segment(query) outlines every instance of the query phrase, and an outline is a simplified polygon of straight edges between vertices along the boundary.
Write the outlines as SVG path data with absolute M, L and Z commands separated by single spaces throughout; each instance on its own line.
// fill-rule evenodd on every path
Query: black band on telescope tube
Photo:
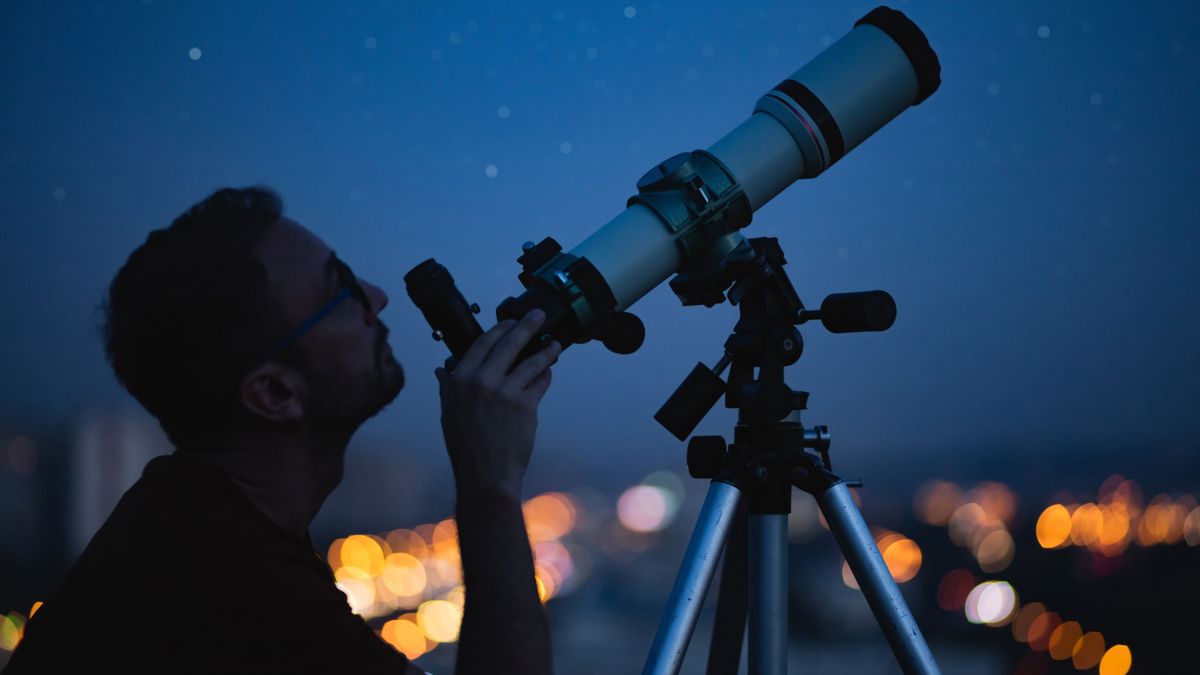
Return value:
M 919 104 L 940 87 L 940 62 L 921 29 L 901 12 L 881 5 L 870 12 L 854 24 L 856 27 L 863 24 L 871 25 L 883 31 L 893 39 L 907 56 L 917 76 L 918 84 L 918 94 L 912 105 Z
M 822 135 L 830 154 L 828 165 L 835 163 L 845 154 L 844 140 L 836 122 L 827 108 L 806 86 L 790 79 L 786 79 L 774 88 L 785 94 L 803 108 L 816 124 Z

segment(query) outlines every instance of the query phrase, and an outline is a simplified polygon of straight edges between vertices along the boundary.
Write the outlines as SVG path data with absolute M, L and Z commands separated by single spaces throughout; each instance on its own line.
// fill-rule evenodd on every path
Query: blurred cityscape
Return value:
M 951 673 L 1195 672 L 1200 528 L 1195 453 L 1161 453 L 1153 462 L 1126 452 L 1068 451 L 1053 458 L 1012 456 L 994 465 L 878 466 L 855 495 L 893 577 L 899 583 L 944 672 Z M 551 619 L 557 672 L 577 674 L 640 672 L 707 486 L 671 467 L 619 481 L 580 473 L 562 476 L 560 488 L 530 494 L 525 511 L 539 589 Z M 446 480 L 355 442 L 345 480 L 314 525 L 312 535 L 351 607 L 388 642 L 433 673 L 451 673 L 463 599 L 454 521 L 421 486 Z M 149 458 L 171 450 L 153 419 L 126 412 L 96 411 L 69 425 L 43 429 L 0 429 L 0 667 L 20 641 L 25 625 Z M 796 491 L 790 518 L 790 660 L 808 673 L 883 673 L 900 672 L 811 496 Z M 715 601 L 707 602 L 683 671 L 703 673 Z

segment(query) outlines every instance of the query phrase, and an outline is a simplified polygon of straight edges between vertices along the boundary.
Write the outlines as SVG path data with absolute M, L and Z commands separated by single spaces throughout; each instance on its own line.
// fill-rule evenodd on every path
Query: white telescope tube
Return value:
M 917 104 L 938 88 L 940 68 L 937 58 L 919 28 L 899 12 L 881 7 L 868 14 L 846 35 L 761 98 L 752 116 L 709 148 L 709 152 L 728 168 L 747 196 L 752 210 L 757 210 L 797 180 L 818 175 L 909 106 Z M 574 257 L 587 258 L 606 281 L 616 299 L 616 312 L 627 308 L 686 264 L 676 236 L 653 210 L 634 203 L 569 252 Z

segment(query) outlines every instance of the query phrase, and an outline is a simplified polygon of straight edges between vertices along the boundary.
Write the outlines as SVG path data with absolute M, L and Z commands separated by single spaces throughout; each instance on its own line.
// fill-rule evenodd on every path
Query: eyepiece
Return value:
M 458 289 L 448 270 L 431 258 L 424 261 L 408 272 L 404 278 L 408 294 L 435 332 L 446 344 L 456 360 L 461 359 L 469 347 L 484 332 L 474 316 L 479 307 L 468 303 Z

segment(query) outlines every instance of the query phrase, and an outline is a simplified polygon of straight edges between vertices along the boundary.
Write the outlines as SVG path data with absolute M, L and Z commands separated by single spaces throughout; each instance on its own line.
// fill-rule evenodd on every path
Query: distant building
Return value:
M 68 548 L 72 556 L 78 555 L 110 514 L 121 497 L 140 476 L 146 463 L 154 457 L 171 451 L 172 446 L 155 420 L 143 412 L 103 410 L 93 410 L 85 415 L 78 427 L 75 442 L 70 450 L 67 525 Z

